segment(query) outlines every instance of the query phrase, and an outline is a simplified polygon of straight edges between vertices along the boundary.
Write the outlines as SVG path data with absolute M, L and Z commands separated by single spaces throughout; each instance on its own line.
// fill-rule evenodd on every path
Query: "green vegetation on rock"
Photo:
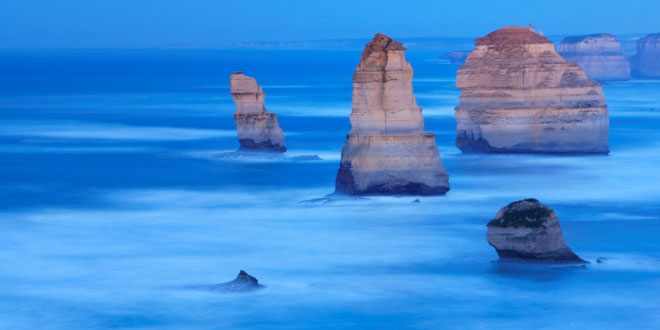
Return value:
M 514 227 L 541 228 L 546 217 L 550 216 L 551 210 L 541 204 L 538 200 L 530 198 L 520 201 L 514 202 L 508 205 L 507 209 L 499 219 L 492 219 L 487 226 L 504 227 Z M 522 209 L 518 205 L 524 202 L 528 202 L 537 204 L 531 207 Z

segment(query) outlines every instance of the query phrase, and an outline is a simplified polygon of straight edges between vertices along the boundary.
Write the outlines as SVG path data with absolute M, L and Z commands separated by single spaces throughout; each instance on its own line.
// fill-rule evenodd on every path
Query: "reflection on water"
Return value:
M 332 200 L 328 203 L 299 203 L 332 193 L 341 149 L 349 126 L 351 75 L 360 53 L 232 52 L 151 51 L 132 55 L 131 60 L 148 62 L 147 69 L 108 67 L 104 61 L 121 63 L 132 54 L 74 54 L 58 59 L 40 53 L 23 62 L 12 57 L 10 74 L 0 78 L 0 201 L 0 328 L 93 328 L 116 327 L 161 328 L 285 327 L 558 328 L 660 328 L 660 172 L 656 168 L 660 158 L 660 83 L 646 80 L 604 85 L 612 116 L 610 156 L 462 155 L 453 145 L 455 122 L 451 116 L 457 93 L 451 82 L 457 65 L 428 60 L 438 54 L 413 53 L 409 56 L 416 71 L 415 91 L 426 116 L 426 129 L 435 133 L 453 189 L 444 197 L 392 197 Z M 557 211 L 569 246 L 591 263 L 584 268 L 501 264 L 485 239 L 485 223 L 503 206 L 518 198 L 536 197 Z M 279 113 L 291 156 L 320 155 L 321 161 L 305 161 L 285 157 L 268 160 L 218 156 L 237 149 L 226 78 L 237 69 L 257 77 L 265 86 L 267 107 Z M 243 268 L 267 287 L 254 293 L 231 295 L 187 288 L 231 281 Z M 20 67 L 42 67 L 44 76 L 24 74 Z M 94 86 L 86 75 L 110 77 Z M 84 73 L 69 77 L 67 66 Z M 81 68 L 75 58 L 86 58 Z M 194 62 L 193 68 L 176 66 Z

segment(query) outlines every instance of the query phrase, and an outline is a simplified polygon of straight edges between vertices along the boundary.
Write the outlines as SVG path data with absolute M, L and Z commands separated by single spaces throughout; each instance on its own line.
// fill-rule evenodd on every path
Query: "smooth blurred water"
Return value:
M 434 131 L 453 189 L 444 197 L 395 197 L 381 197 L 325 203 L 303 202 L 333 192 L 340 151 L 350 127 L 351 77 L 361 53 L 352 51 L 204 51 L 178 50 L 2 51 L 0 61 L 0 328 L 272 328 L 566 328 L 650 329 L 660 327 L 660 81 L 637 80 L 604 85 L 611 114 L 610 156 L 462 155 L 454 146 L 455 123 L 452 114 L 459 95 L 453 84 L 457 65 L 435 60 L 440 54 L 412 50 L 407 55 L 415 70 L 414 86 L 419 105 L 424 108 L 427 131 Z M 534 196 L 557 211 L 569 246 L 590 263 L 586 268 L 501 265 L 485 239 L 486 223 L 504 204 Z M 257 78 L 266 93 L 266 108 L 279 114 L 290 156 L 319 155 L 322 161 L 217 157 L 238 147 L 232 115 L 234 108 L 228 90 L 229 73 L 239 70 Z M 231 281 L 242 268 L 259 279 L 267 288 L 252 294 L 226 294 L 194 290 L 190 286 Z

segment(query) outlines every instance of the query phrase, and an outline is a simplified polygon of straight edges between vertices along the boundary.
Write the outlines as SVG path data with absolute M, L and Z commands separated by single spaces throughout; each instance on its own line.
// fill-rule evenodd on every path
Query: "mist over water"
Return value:
M 450 177 L 451 191 L 444 197 L 376 197 L 310 202 L 333 192 L 341 149 L 350 128 L 351 76 L 361 53 L 354 51 L 147 51 L 4 52 L 0 54 L 0 289 L 0 328 L 225 328 L 229 327 L 344 328 L 660 328 L 660 129 L 660 81 L 636 80 L 603 85 L 611 115 L 610 156 L 463 155 L 454 145 L 455 127 L 453 112 L 459 93 L 453 84 L 457 65 L 435 60 L 441 53 L 407 51 L 415 72 L 414 90 L 425 117 L 426 130 L 433 132 Z M 590 263 L 586 268 L 498 264 L 496 253 L 485 240 L 486 224 L 506 203 L 533 196 L 557 211 L 568 245 Z M 289 151 L 281 158 L 220 157 L 238 148 L 228 81 L 231 71 L 242 71 L 258 80 L 266 94 L 266 107 L 279 115 Z M 195 286 L 231 281 L 243 268 L 267 287 L 251 294 L 228 294 L 190 289 Z M 298 161 L 291 156 L 318 155 L 321 161 Z

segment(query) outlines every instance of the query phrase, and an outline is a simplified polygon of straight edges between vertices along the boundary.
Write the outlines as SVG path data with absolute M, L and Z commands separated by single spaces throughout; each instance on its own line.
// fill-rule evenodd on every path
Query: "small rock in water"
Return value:
M 244 292 L 251 291 L 263 288 L 264 286 L 258 283 L 258 280 L 243 270 L 241 270 L 235 280 L 229 282 L 212 285 L 207 288 L 214 290 L 232 292 Z
M 422 202 L 418 199 L 416 199 L 411 202 L 413 203 L 418 203 Z
M 589 263 L 576 255 L 566 244 L 562 236 L 562 231 L 555 212 L 535 199 L 526 199 L 514 202 L 503 208 L 498 212 L 495 218 L 488 223 L 487 239 L 489 244 L 495 248 L 501 260 L 506 261 L 520 261 L 550 263 Z

